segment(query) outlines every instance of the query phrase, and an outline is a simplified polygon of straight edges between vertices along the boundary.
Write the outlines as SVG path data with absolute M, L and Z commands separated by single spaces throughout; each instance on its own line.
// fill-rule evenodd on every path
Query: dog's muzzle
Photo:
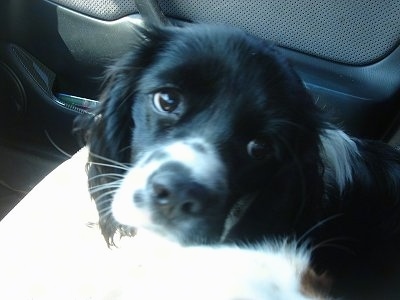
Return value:
M 174 219 L 184 215 L 199 215 L 204 211 L 206 202 L 204 199 L 209 199 L 214 197 L 212 189 L 193 177 L 193 173 L 191 169 L 183 163 L 172 161 L 163 164 L 148 178 L 146 188 L 141 191 L 137 191 L 133 196 L 133 201 L 138 208 L 146 201 L 150 201 L 155 209 L 157 209 L 162 216 L 168 219 Z
M 228 190 L 225 166 L 212 146 L 200 139 L 190 139 L 156 147 L 151 151 L 145 153 L 126 174 L 115 194 L 112 205 L 112 212 L 115 219 L 120 223 L 138 228 L 144 228 L 156 231 L 165 235 L 174 236 L 179 239 L 183 236 L 185 240 L 190 239 L 188 235 L 196 234 L 206 236 L 215 231 L 221 236 L 227 212 L 227 204 Z

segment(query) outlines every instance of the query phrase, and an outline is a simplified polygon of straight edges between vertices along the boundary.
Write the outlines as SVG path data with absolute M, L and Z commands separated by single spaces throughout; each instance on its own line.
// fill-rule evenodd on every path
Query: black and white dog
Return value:
M 400 221 L 400 154 L 383 143 L 353 139 L 328 122 L 290 66 L 271 44 L 225 26 L 191 25 L 183 27 L 141 30 L 142 41 L 129 53 L 110 68 L 104 93 L 94 116 L 80 126 L 87 128 L 86 137 L 90 152 L 88 171 L 90 190 L 98 208 L 102 233 L 111 245 L 116 231 L 128 234 L 136 228 L 150 229 L 186 245 L 225 243 L 256 243 L 269 238 L 292 238 L 300 243 L 307 243 L 312 250 L 312 261 L 318 271 L 327 271 L 333 278 L 337 290 L 357 289 L 357 283 L 365 290 L 365 279 L 373 278 L 373 283 L 386 282 L 399 265 Z

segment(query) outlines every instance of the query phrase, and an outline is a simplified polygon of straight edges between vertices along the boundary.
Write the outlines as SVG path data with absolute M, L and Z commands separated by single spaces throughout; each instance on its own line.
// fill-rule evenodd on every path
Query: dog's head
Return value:
M 100 104 L 92 120 L 87 134 L 91 155 L 89 165 L 89 183 L 99 211 L 103 233 L 109 240 L 120 224 L 136 227 L 146 227 L 186 243 L 198 243 L 218 241 L 237 227 L 239 233 L 240 215 L 250 208 L 267 212 L 254 218 L 254 226 L 278 226 L 291 227 L 305 207 L 304 202 L 312 191 L 306 190 L 304 183 L 305 172 L 313 173 L 317 169 L 318 145 L 317 140 L 321 124 L 319 112 L 298 77 L 272 45 L 250 36 L 239 30 L 221 26 L 191 25 L 183 28 L 171 27 L 141 31 L 142 38 L 132 51 L 110 68 L 107 79 L 107 85 Z M 298 193 L 296 202 L 293 196 L 284 198 L 290 193 Z

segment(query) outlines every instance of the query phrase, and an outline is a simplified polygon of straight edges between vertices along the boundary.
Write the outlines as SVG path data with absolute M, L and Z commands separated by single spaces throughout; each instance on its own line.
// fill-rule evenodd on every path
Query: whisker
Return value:
M 116 165 L 104 163 L 90 161 L 89 163 L 95 165 L 108 167 L 112 168 L 119 169 L 126 171 L 127 171 L 131 168 L 130 167 L 126 165 L 127 166 L 123 166 L 120 164 L 121 165 Z
M 112 212 L 110 208 L 106 208 L 99 210 L 98 213 L 101 218 L 106 219 L 110 218 L 111 217 L 112 219 Z
M 356 256 L 356 254 L 355 252 L 350 250 L 348 247 L 342 246 L 336 244 L 322 243 L 324 244 L 318 245 L 318 248 L 328 247 L 331 248 L 335 248 L 341 250 L 350 254 L 354 256 Z M 315 251 L 316 249 L 317 248 L 312 248 L 311 251 Z
M 118 162 L 118 161 L 112 159 L 99 155 L 92 152 L 90 152 L 90 155 L 94 157 L 104 161 L 107 162 L 111 163 L 111 164 L 120 166 L 121 167 L 126 167 L 126 166 L 130 165 L 130 164 Z
M 106 173 L 102 174 L 99 174 L 95 176 L 90 177 L 89 180 L 89 181 L 97 179 L 103 177 L 107 177 L 114 178 L 112 177 L 118 178 L 124 178 L 125 176 L 124 174 L 112 173 Z M 121 179 L 117 179 L 119 180 Z
M 320 221 L 305 232 L 298 240 L 299 244 L 300 243 L 313 231 L 319 227 L 320 227 L 326 223 L 331 221 L 339 217 L 343 216 L 343 213 L 339 213 L 337 214 L 336 214 L 326 218 L 325 219 Z
M 6 181 L 0 180 L 0 185 L 11 191 L 18 193 L 24 196 L 27 194 L 28 194 L 29 191 L 21 190 L 13 187 L 5 182 Z
M 115 194 L 115 190 L 111 190 L 113 191 L 110 191 L 103 193 L 98 197 L 96 198 L 96 202 L 99 203 L 102 201 L 103 201 L 103 199 L 110 196 L 110 195 L 114 195 Z
M 62 149 L 54 142 L 49 133 L 47 130 L 44 130 L 44 132 L 46 136 L 46 137 L 55 149 L 57 150 L 62 154 L 69 158 L 70 158 L 73 156 Z
M 106 190 L 113 189 L 114 192 L 116 188 L 120 187 L 120 183 L 111 183 L 113 184 L 108 184 L 100 185 L 92 187 L 89 188 L 89 191 L 94 192 L 98 192 Z
M 108 217 L 112 215 L 112 211 L 110 207 L 106 207 L 104 208 L 99 210 L 98 212 L 100 216 L 104 217 Z
M 96 184 L 89 187 L 89 189 L 104 188 L 102 187 L 107 188 L 107 187 L 112 188 L 119 187 L 121 184 L 123 180 L 123 178 L 122 178 L 111 181 L 97 184 Z
M 325 240 L 318 244 L 314 245 L 311 249 L 312 253 L 313 252 L 318 249 L 325 247 L 327 247 L 336 248 L 347 252 L 353 255 L 356 255 L 356 253 L 349 248 L 342 245 L 337 244 L 333 244 L 332 242 L 339 241 L 357 241 L 356 239 L 348 237 L 336 237 L 338 238 L 333 238 Z
M 121 149 L 120 151 L 122 152 L 128 150 L 132 148 L 132 145 L 128 145 L 122 148 Z
M 102 208 L 98 210 L 99 214 L 105 216 L 110 215 L 112 213 L 111 208 L 107 206 L 107 207 Z

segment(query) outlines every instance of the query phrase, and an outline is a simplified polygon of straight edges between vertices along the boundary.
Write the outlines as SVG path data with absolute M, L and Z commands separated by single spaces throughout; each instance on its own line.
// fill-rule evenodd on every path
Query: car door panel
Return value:
M 21 118 L 32 118 L 33 122 L 41 124 L 59 146 L 69 148 L 77 146 L 71 133 L 73 120 L 81 111 L 65 104 L 55 96 L 59 93 L 93 99 L 97 99 L 100 92 L 101 78 L 105 68 L 114 59 L 126 52 L 132 43 L 132 26 L 138 19 L 134 17 L 128 17 L 112 22 L 105 22 L 65 8 L 46 1 L 18 1 L 9 2 L 7 16 L 14 16 L 4 23 L 10 28 L 2 31 L 2 41 L 0 45 L 0 60 L 6 68 L 12 70 L 20 84 L 20 92 L 24 94 L 24 99 L 17 102 L 23 102 L 26 109 L 20 109 L 18 113 L 27 113 Z M 1 96 L 4 102 L 16 102 L 15 94 L 3 90 Z M 13 21 L 18 13 L 18 22 Z M 19 118 L 10 117 L 14 120 Z

